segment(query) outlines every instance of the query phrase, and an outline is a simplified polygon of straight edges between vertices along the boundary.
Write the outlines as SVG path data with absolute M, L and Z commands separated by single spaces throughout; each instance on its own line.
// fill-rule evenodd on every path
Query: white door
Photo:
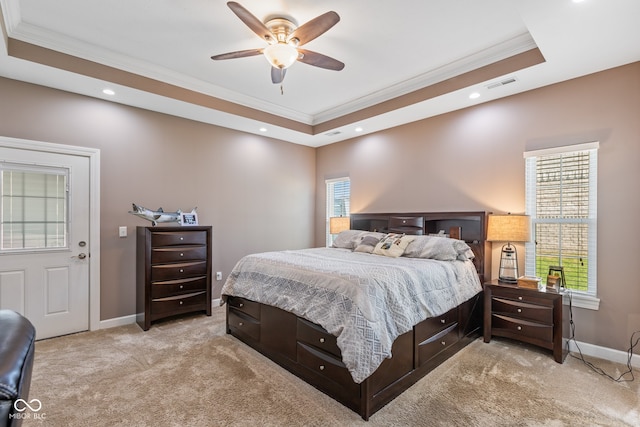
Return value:
M 0 215 L 0 308 L 14 310 L 24 315 L 35 325 L 38 340 L 89 329 L 89 215 L 90 163 L 88 158 L 83 156 L 0 147 L 0 192 L 2 197 Z

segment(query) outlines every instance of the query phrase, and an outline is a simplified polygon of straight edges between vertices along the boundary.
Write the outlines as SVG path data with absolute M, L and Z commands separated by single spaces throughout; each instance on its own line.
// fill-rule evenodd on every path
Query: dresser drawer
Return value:
M 297 347 L 297 358 L 299 363 L 318 374 L 344 387 L 348 387 L 355 384 L 348 370 L 341 359 L 310 346 L 303 343 L 298 342 Z
M 335 356 L 341 359 L 341 352 L 337 344 L 337 338 L 329 333 L 320 326 L 307 321 L 303 319 L 298 318 L 297 323 L 297 341 L 305 343 L 322 350 Z
M 244 315 L 242 312 L 239 312 L 232 308 L 228 309 L 228 326 L 232 333 L 246 336 L 258 342 L 260 338 L 260 323 L 255 319 L 249 316 Z
M 157 299 L 153 299 L 151 302 L 151 315 L 170 312 L 179 313 L 185 311 L 195 310 L 196 308 L 201 306 L 203 310 L 207 308 L 206 290 L 201 292 L 197 292 L 176 296 Z M 211 304 L 211 300 L 207 303 Z
M 497 335 L 503 335 L 505 332 L 518 337 L 523 341 L 536 340 L 546 343 L 553 344 L 553 325 L 539 323 L 502 315 L 498 314 L 492 314 L 492 325 L 493 333 Z
M 207 250 L 205 246 L 199 246 L 187 247 L 176 246 L 172 247 L 153 248 L 151 255 L 151 264 L 176 262 L 180 262 L 194 260 L 207 260 Z
M 155 231 L 151 233 L 152 245 L 153 247 L 157 247 L 179 245 L 207 245 L 207 231 L 193 231 L 186 229 L 183 231 L 174 231 L 170 232 L 160 231 Z
M 421 342 L 418 345 L 418 357 L 419 365 L 423 364 L 440 352 L 454 344 L 459 340 L 458 335 L 457 324 L 454 324 Z
M 235 297 L 229 296 L 227 300 L 227 304 L 232 307 L 237 311 L 242 312 L 258 320 L 260 319 L 260 304 L 250 300 L 239 297 Z
M 170 281 L 156 282 L 151 284 L 151 298 L 154 299 L 162 298 L 184 294 L 193 293 L 199 291 L 206 291 L 207 287 L 207 276 L 182 280 L 178 281 Z
M 206 259 L 202 261 L 198 261 L 182 263 L 156 264 L 151 266 L 151 282 L 159 281 L 172 280 L 197 276 L 206 275 L 207 273 L 207 264 Z
M 442 315 L 427 319 L 415 326 L 415 339 L 419 343 L 428 339 L 428 338 L 441 331 L 449 328 L 453 325 L 457 324 L 458 318 L 458 311 L 457 307 Z
M 498 313 L 510 315 L 513 317 L 535 321 L 552 326 L 553 324 L 553 307 L 516 301 L 515 300 L 492 297 L 492 313 Z

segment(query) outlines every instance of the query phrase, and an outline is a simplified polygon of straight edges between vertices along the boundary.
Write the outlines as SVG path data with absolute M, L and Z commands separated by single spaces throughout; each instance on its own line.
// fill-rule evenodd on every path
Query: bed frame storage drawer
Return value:
M 458 308 L 456 307 L 442 315 L 427 319 L 415 326 L 415 338 L 418 343 L 420 343 L 428 339 L 428 338 L 441 331 L 449 328 L 453 325 L 457 325 L 458 319 Z
M 297 339 L 299 342 L 303 342 L 333 355 L 339 358 L 341 357 L 341 352 L 337 344 L 337 338 L 329 333 L 321 327 L 306 320 L 298 318 L 297 325 Z
M 243 335 L 257 342 L 260 340 L 260 325 L 259 321 L 232 308 L 230 308 L 228 312 L 228 329 L 234 334 Z
M 439 353 L 458 342 L 458 332 L 457 323 L 452 325 L 451 325 L 443 330 L 425 340 L 418 343 L 418 365 L 421 366 Z
M 298 342 L 297 349 L 297 357 L 298 363 L 319 375 L 333 382 L 341 388 L 350 390 L 349 393 L 358 392 L 359 386 L 353 382 L 351 375 L 341 359 L 310 346 L 303 343 Z
M 260 318 L 260 304 L 256 303 L 256 302 L 239 297 L 233 297 L 229 296 L 227 300 L 228 305 L 237 311 L 242 312 L 252 317 L 257 320 L 261 319 Z

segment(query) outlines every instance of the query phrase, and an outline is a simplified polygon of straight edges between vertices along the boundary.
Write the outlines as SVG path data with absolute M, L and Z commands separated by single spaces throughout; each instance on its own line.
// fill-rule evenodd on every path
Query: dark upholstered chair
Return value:
M 28 394 L 30 386 L 34 356 L 35 328 L 26 318 L 11 310 L 0 310 L 0 427 L 16 427 L 22 425 L 22 413 L 17 412 L 14 405 L 17 399 L 23 399 L 28 402 Z

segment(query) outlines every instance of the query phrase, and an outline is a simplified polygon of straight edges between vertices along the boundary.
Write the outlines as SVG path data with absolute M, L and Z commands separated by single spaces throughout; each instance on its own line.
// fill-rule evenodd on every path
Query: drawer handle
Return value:
M 522 330 L 522 326 L 517 326 L 517 330 L 520 331 Z
M 324 343 L 325 341 L 325 339 L 324 338 L 320 338 L 319 341 L 320 343 Z
M 179 304 L 182 305 L 183 305 L 183 301 L 180 301 Z
M 241 328 L 244 324 L 243 322 L 239 322 L 238 324 Z
M 178 288 L 183 289 L 184 287 L 184 285 L 180 285 L 180 287 Z
M 442 319 L 440 320 L 441 324 L 445 324 L 446 320 L 445 322 L 445 319 Z
M 518 300 L 522 301 L 520 300 L 523 300 L 523 298 L 524 297 L 520 296 L 519 295 Z
M 320 365 L 319 368 L 322 372 L 325 368 L 325 366 L 324 365 Z
M 181 258 L 183 256 L 185 255 L 182 253 L 180 253 Z
M 446 342 L 444 341 L 443 341 L 440 343 L 444 346 L 446 346 Z
M 521 313 L 522 311 L 521 307 L 520 309 L 519 307 L 517 310 L 518 313 Z
M 183 241 L 184 239 L 184 237 L 180 237 L 180 240 Z
M 180 269 L 179 272 L 182 273 L 184 272 L 184 269 Z
M 238 304 L 239 308 L 241 308 L 245 305 L 242 303 L 240 303 Z

